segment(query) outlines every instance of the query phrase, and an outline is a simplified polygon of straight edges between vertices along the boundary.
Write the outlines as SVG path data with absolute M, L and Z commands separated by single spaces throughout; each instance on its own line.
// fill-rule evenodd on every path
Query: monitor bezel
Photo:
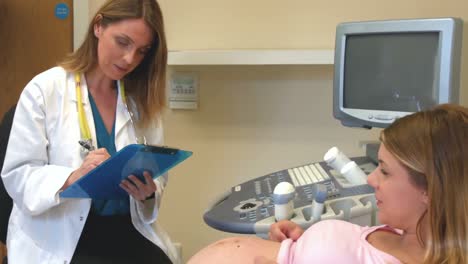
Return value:
M 354 35 L 379 34 L 387 34 L 425 32 L 439 32 L 438 55 L 436 62 L 438 69 L 435 76 L 435 80 L 437 80 L 438 93 L 437 104 L 446 103 L 458 103 L 459 97 L 460 66 L 461 48 L 462 20 L 458 18 L 432 18 L 428 19 L 415 19 L 393 20 L 350 22 L 338 24 L 336 31 L 335 56 L 334 88 L 333 111 L 334 116 L 342 122 L 345 126 L 370 128 L 375 127 L 386 127 L 396 119 L 412 113 L 410 112 L 360 109 L 352 108 L 346 108 L 343 106 L 344 96 L 344 72 L 346 45 L 347 37 Z

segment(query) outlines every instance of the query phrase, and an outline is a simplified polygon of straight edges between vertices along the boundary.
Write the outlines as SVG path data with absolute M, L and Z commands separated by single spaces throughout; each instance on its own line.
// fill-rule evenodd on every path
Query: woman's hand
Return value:
M 295 241 L 304 233 L 304 231 L 300 226 L 293 222 L 288 220 L 282 220 L 270 226 L 269 236 L 270 240 L 280 242 L 286 239 L 291 239 Z
M 79 179 L 90 171 L 98 166 L 103 162 L 109 158 L 110 156 L 106 149 L 104 148 L 99 148 L 99 149 L 91 151 L 87 154 L 81 166 L 71 174 L 70 175 L 62 187 L 61 190 L 63 190 Z
M 129 176 L 128 179 L 124 179 L 120 184 L 121 189 L 122 188 L 130 195 L 136 200 L 143 201 L 154 194 L 157 189 L 157 187 L 151 176 L 149 172 L 145 171 L 143 175 L 145 179 L 145 183 L 139 180 L 136 176 L 132 175 Z

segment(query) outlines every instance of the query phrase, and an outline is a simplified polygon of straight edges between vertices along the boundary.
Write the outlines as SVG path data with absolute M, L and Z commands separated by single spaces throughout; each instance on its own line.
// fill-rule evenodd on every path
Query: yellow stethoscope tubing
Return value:
M 82 101 L 81 84 L 81 77 L 79 73 L 75 73 L 75 85 L 78 108 L 78 115 L 80 130 L 83 139 L 86 140 L 91 140 L 92 138 L 88 123 L 86 119 L 86 115 L 85 115 Z M 124 85 L 123 82 L 119 80 L 119 84 L 120 92 L 122 99 L 122 100 L 126 106 L 126 101 Z

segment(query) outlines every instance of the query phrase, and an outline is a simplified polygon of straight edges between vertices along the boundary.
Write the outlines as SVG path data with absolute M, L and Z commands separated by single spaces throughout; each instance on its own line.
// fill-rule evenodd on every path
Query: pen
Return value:
M 79 140 L 78 143 L 84 148 L 89 151 L 93 151 L 94 150 L 94 146 L 92 145 L 90 140 Z

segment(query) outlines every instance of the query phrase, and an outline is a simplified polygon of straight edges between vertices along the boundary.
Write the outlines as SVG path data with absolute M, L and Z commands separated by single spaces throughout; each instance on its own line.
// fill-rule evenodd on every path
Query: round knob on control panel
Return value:
M 332 147 L 325 153 L 324 157 L 324 161 L 331 167 L 336 171 L 339 173 L 341 170 L 343 166 L 350 162 L 350 159 L 341 151 L 336 147 Z
M 278 221 L 283 220 L 287 220 L 292 218 L 294 210 L 293 200 L 295 196 L 295 188 L 291 183 L 287 182 L 280 182 L 275 186 L 273 194 L 273 200 L 275 207 L 275 219 Z
M 366 184 L 367 182 L 367 176 L 357 164 L 353 161 L 352 161 L 343 166 L 340 172 L 351 184 L 358 185 Z

